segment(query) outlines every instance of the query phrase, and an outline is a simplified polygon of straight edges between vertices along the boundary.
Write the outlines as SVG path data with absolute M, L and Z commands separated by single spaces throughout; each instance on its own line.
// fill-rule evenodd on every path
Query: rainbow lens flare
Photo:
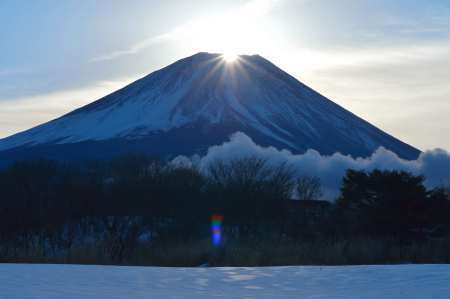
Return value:
M 219 246 L 221 241 L 221 238 L 223 217 L 224 216 L 216 214 L 212 216 L 211 221 L 212 241 L 213 245 L 215 246 Z

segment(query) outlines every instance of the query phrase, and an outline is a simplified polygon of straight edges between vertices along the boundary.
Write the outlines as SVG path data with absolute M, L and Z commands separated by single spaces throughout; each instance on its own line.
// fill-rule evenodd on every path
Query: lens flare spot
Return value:
M 211 228 L 212 238 L 212 242 L 214 246 L 219 246 L 221 242 L 222 226 L 223 217 L 224 216 L 215 214 L 215 215 L 212 216 L 211 221 Z

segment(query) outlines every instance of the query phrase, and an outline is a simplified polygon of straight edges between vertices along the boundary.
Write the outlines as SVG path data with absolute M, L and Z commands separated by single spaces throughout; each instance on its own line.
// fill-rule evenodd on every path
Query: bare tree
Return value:
M 320 179 L 317 177 L 302 176 L 304 177 L 300 177 L 297 181 L 297 187 L 296 189 L 300 200 L 315 200 L 319 199 L 322 195 L 321 184 Z

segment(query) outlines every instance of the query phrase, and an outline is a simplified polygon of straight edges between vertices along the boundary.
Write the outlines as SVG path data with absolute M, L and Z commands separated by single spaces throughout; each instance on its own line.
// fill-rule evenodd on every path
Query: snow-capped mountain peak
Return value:
M 303 152 L 311 147 L 325 154 L 339 152 L 356 156 L 367 156 L 381 145 L 406 158 L 416 158 L 418 151 L 383 132 L 312 90 L 259 55 L 248 56 L 242 55 L 233 63 L 227 62 L 222 55 L 202 52 L 178 61 L 139 80 L 101 99 L 54 120 L 31 129 L 0 140 L 0 151 L 10 151 L 16 148 L 44 148 L 62 149 L 74 145 L 86 144 L 95 151 L 95 144 L 103 146 L 107 143 L 121 147 L 110 152 L 124 152 L 132 144 L 130 151 L 168 155 L 204 152 L 208 146 L 225 141 L 230 134 L 239 131 L 246 133 L 258 143 L 288 149 L 294 152 Z

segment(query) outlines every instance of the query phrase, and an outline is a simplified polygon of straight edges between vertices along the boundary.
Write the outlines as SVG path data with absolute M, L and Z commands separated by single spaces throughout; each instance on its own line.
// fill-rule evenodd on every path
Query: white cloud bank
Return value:
M 428 188 L 450 184 L 450 155 L 447 151 L 440 149 L 430 150 L 422 153 L 417 160 L 408 161 L 400 158 L 394 153 L 381 147 L 368 158 L 356 158 L 338 153 L 329 156 L 325 156 L 314 150 L 309 150 L 303 154 L 296 155 L 286 150 L 279 150 L 273 147 L 262 147 L 253 142 L 248 136 L 241 132 L 237 132 L 231 136 L 229 141 L 219 145 L 210 147 L 206 155 L 202 157 L 194 156 L 189 158 L 181 156 L 174 159 L 174 163 L 180 163 L 184 165 L 195 165 L 205 172 L 209 164 L 218 159 L 225 161 L 239 158 L 256 157 L 266 159 L 275 165 L 285 162 L 293 168 L 298 176 L 315 176 L 320 178 L 325 199 L 332 200 L 338 196 L 342 179 L 348 169 L 353 169 L 370 171 L 375 169 L 386 170 L 403 170 L 418 175 L 425 175 L 425 183 Z

